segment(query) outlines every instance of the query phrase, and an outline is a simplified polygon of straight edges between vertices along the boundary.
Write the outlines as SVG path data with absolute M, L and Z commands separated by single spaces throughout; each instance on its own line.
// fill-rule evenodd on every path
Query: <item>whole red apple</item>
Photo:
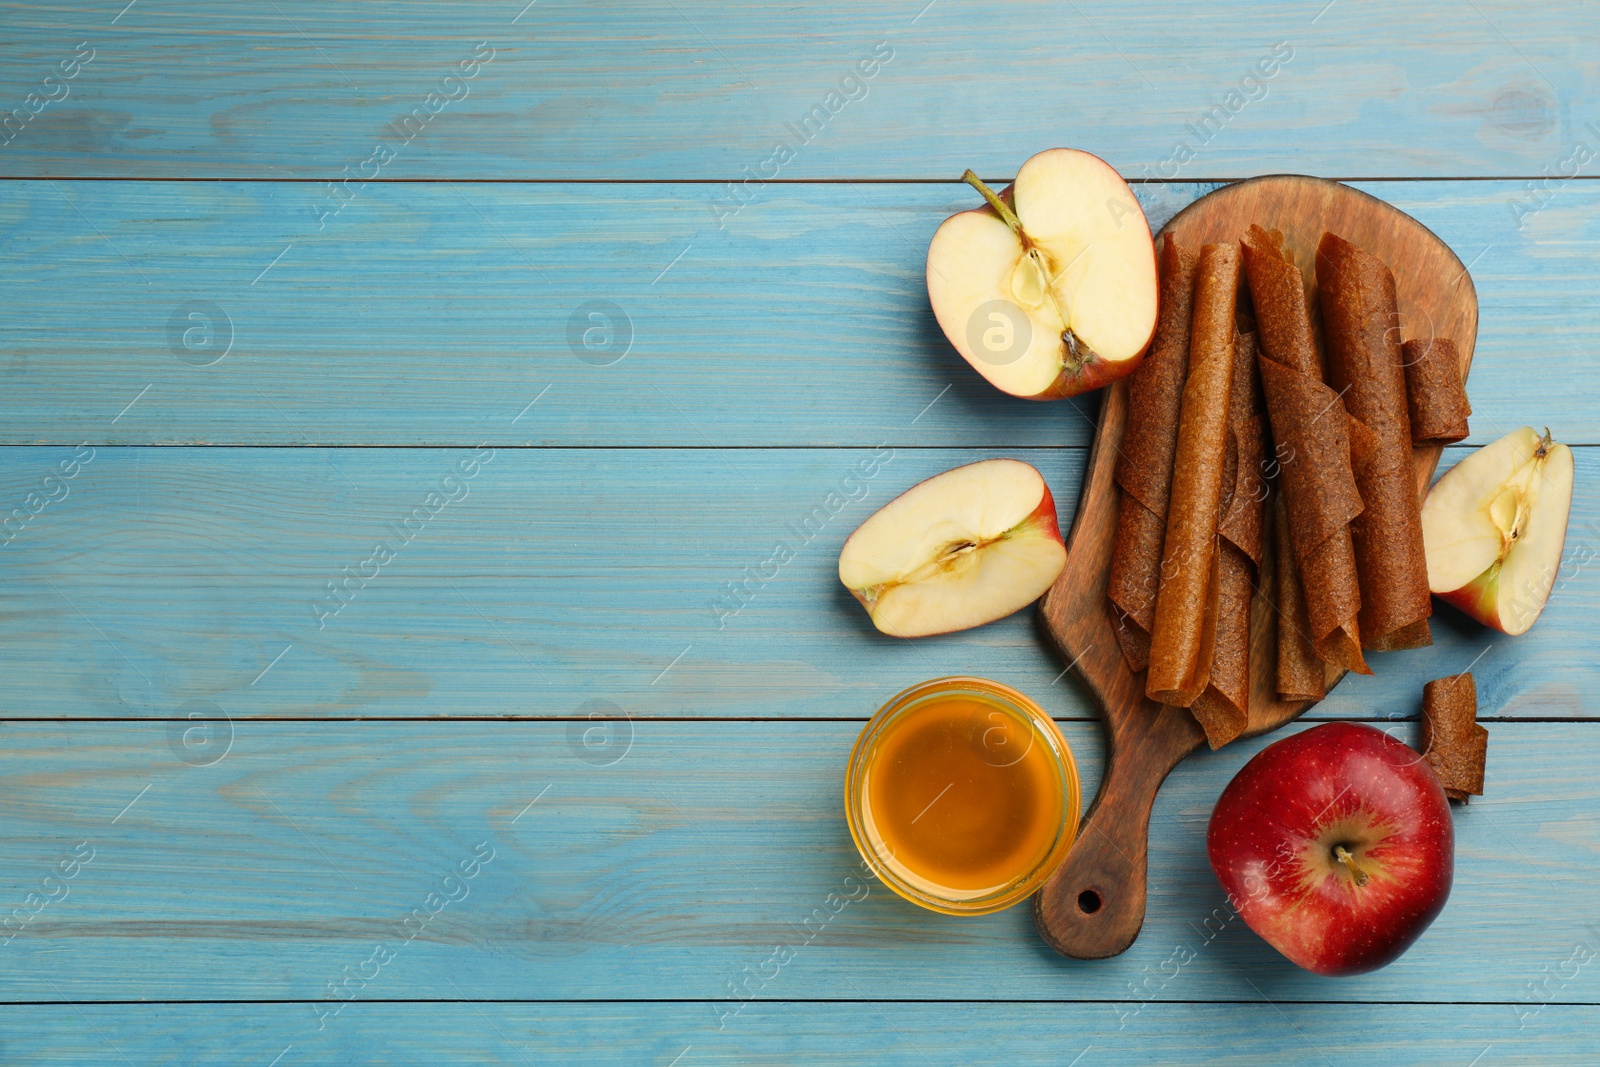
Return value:
M 1325 724 L 1276 742 L 1257 754 L 1224 789 L 1210 820 L 1207 838 L 1209 860 L 1231 903 L 1252 929 L 1298 966 L 1329 977 L 1356 974 L 1382 967 L 1400 956 L 1442 911 L 1452 884 L 1454 838 L 1450 805 L 1434 772 L 1414 750 L 1369 725 L 1339 722 Z

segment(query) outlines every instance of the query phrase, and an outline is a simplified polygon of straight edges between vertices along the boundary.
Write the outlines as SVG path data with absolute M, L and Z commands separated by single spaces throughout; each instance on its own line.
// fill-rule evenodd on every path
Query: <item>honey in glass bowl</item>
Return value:
M 886 885 L 913 902 L 947 914 L 984 914 L 1008 907 L 1034 892 L 1065 856 L 1075 837 L 1081 793 L 1072 753 L 1055 724 L 1032 700 L 1008 686 L 980 678 L 952 677 L 921 683 L 895 696 L 868 723 L 853 749 L 846 784 L 846 812 L 852 835 L 865 860 Z

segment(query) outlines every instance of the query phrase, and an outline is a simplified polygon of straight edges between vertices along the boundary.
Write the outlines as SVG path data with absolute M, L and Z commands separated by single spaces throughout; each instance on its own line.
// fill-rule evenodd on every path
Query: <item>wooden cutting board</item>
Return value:
M 1155 704 L 1144 696 L 1144 674 L 1130 671 L 1113 631 L 1106 593 L 1120 495 L 1112 475 L 1127 414 L 1126 380 L 1106 389 L 1064 568 L 1040 606 L 1043 628 L 1101 710 L 1108 741 L 1103 778 L 1070 854 L 1034 899 L 1034 915 L 1041 937 L 1060 954 L 1083 959 L 1111 957 L 1126 950 L 1138 935 L 1145 913 L 1148 826 L 1155 794 L 1173 766 L 1204 743 L 1204 734 L 1186 709 Z M 1473 284 L 1459 258 L 1429 229 L 1391 205 L 1340 183 L 1307 176 L 1283 175 L 1255 178 L 1222 187 L 1185 208 L 1163 228 L 1197 253 L 1203 244 L 1237 241 L 1252 223 L 1280 231 L 1307 280 L 1311 279 L 1314 253 L 1323 232 L 1333 232 L 1381 258 L 1396 276 L 1403 339 L 1438 336 L 1454 339 L 1461 352 L 1463 380 L 1471 361 L 1477 326 L 1477 303 Z M 1283 702 L 1275 696 L 1274 609 L 1258 591 L 1252 610 L 1251 699 L 1246 737 L 1272 732 L 1303 713 L 1312 702 Z M 1413 450 L 1419 498 L 1430 482 L 1442 448 L 1435 446 Z M 1321 326 L 1314 294 L 1310 302 L 1319 340 Z M 1272 574 L 1271 537 L 1262 573 Z M 1340 674 L 1330 670 L 1330 687 Z

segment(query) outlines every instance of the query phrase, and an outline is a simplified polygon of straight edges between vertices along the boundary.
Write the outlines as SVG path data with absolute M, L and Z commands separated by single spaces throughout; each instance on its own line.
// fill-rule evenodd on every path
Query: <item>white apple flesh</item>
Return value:
M 989 206 L 952 215 L 938 229 L 928 251 L 927 282 L 931 305 L 948 339 L 969 363 L 1001 391 L 1029 399 L 1062 399 L 1094 389 L 1132 372 L 1149 345 L 1156 323 L 1158 291 L 1156 259 L 1149 225 L 1129 186 L 1108 163 L 1087 152 L 1054 148 L 1036 155 L 1023 165 L 1011 187 L 997 196 L 969 170 L 964 178 L 982 193 Z
M 1430 491 L 1420 512 L 1431 592 L 1484 624 L 1512 636 L 1526 632 L 1539 616 L 1553 588 L 1562 557 L 1574 478 L 1572 451 L 1526 426 L 1474 452 L 1446 473 Z
M 1041 474 L 1027 462 L 996 458 L 959 467 L 918 483 L 874 513 L 846 540 L 839 558 L 839 579 L 865 608 L 877 629 L 894 637 L 916 637 L 971 628 L 1007 616 L 1037 599 L 1051 586 L 1066 560 L 1052 496 Z

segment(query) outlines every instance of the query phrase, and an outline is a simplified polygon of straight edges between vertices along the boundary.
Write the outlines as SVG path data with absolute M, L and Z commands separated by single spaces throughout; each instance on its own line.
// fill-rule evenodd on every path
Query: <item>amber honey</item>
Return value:
M 1030 894 L 1064 855 L 1076 830 L 1079 788 L 1070 752 L 1054 723 L 1025 696 L 998 683 L 968 677 L 926 682 L 897 696 L 874 717 L 858 740 L 847 785 L 847 810 L 858 847 L 887 885 L 916 902 L 943 912 L 978 913 L 1001 909 Z

